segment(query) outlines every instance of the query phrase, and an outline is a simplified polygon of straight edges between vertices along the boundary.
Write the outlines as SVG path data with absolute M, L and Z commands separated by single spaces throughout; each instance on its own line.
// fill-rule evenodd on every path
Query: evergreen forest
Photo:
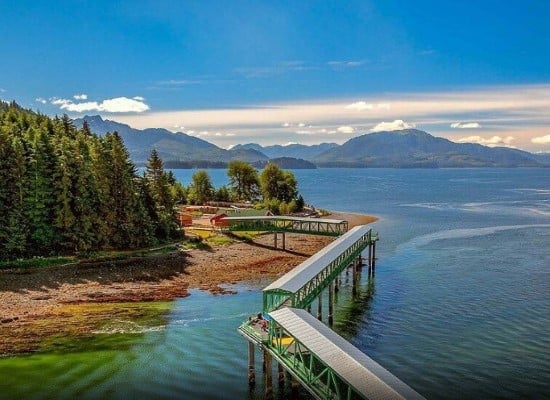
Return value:
M 162 161 L 153 149 L 144 174 L 138 173 L 120 136 L 115 132 L 100 137 L 92 133 L 86 123 L 78 130 L 67 115 L 52 118 L 32 111 L 23 109 L 15 103 L 0 102 L 0 260 L 69 254 L 80 255 L 102 250 L 139 248 L 156 244 L 180 236 L 174 206 L 184 191 L 171 174 L 164 171 Z

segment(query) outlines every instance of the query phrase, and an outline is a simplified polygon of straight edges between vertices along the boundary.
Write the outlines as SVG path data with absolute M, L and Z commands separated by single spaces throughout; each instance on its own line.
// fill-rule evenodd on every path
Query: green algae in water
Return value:
M 95 387 L 136 358 L 131 349 L 145 341 L 160 339 L 169 314 L 173 306 L 173 302 L 146 302 L 144 303 L 100 303 L 69 305 L 62 307 L 60 311 L 64 323 L 74 324 L 67 329 L 73 334 L 57 334 L 51 335 L 42 340 L 36 353 L 0 358 L 0 399 L 39 398 L 72 398 L 76 393 L 80 397 L 94 398 Z M 37 326 L 43 328 L 48 324 L 47 320 L 37 322 Z M 146 333 L 153 333 L 146 338 Z
M 166 324 L 168 314 L 173 306 L 173 302 L 141 302 L 137 303 L 89 303 L 63 306 L 59 312 L 66 317 L 66 323 L 76 326 L 69 335 L 61 334 L 51 335 L 42 342 L 39 349 L 40 352 L 80 352 L 117 349 L 121 349 L 131 346 L 133 341 L 139 340 L 141 334 L 146 332 L 162 330 Z

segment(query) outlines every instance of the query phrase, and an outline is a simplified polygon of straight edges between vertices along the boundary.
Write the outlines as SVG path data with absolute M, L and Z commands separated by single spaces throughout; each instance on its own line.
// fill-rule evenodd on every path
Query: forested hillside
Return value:
M 164 172 L 161 161 L 156 152 L 152 152 L 145 176 L 138 175 L 121 138 L 114 132 L 101 137 L 92 133 L 86 123 L 78 130 L 67 116 L 52 118 L 23 109 L 14 103 L 0 102 L 0 259 L 12 259 L 21 257 L 87 253 L 103 249 L 122 249 L 143 247 L 178 235 L 174 206 L 181 189 L 171 176 Z

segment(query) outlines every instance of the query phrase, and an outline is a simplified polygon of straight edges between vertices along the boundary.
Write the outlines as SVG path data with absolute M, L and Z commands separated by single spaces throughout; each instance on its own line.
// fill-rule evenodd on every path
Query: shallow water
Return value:
M 550 398 L 550 171 L 546 169 L 469 169 L 459 170 L 321 169 L 295 171 L 305 200 L 321 208 L 373 214 L 382 218 L 374 226 L 381 238 L 377 248 L 378 263 L 375 280 L 369 284 L 364 276 L 362 294 L 352 302 L 348 290 L 340 293 L 335 328 L 363 351 L 428 398 Z M 153 326 L 138 333 L 98 333 L 91 351 L 60 352 L 0 359 L 0 398 L 261 398 L 261 381 L 253 392 L 249 392 L 246 383 L 246 342 L 235 330 L 247 315 L 257 312 L 261 306 L 260 290 L 265 281 L 238 286 L 238 295 L 220 297 L 194 290 L 190 297 L 176 301 L 163 326 Z M 209 171 L 216 186 L 227 182 L 225 170 Z M 188 183 L 193 170 L 173 171 L 184 183 Z

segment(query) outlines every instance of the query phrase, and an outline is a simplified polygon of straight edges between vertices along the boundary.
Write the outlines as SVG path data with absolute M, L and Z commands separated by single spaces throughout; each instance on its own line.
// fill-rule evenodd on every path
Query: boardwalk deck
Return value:
M 263 231 L 286 232 L 303 233 L 332 236 L 338 236 L 344 233 L 348 230 L 348 222 L 344 220 L 282 216 L 244 216 L 242 217 L 226 217 L 221 220 L 227 222 L 228 226 L 224 228 L 231 231 Z
M 263 312 L 268 312 L 286 304 L 293 307 L 302 308 L 306 306 L 345 268 L 370 244 L 378 238 L 367 225 L 361 225 L 353 228 L 317 253 L 280 278 L 263 289 Z
M 276 344 L 272 348 L 276 358 L 291 366 L 295 366 L 307 360 L 306 364 L 294 369 L 305 368 L 303 377 L 306 381 L 316 373 L 324 377 L 308 383 L 317 397 L 326 398 L 346 398 L 358 396 L 365 399 L 423 399 L 422 396 L 321 322 L 304 310 L 285 307 L 270 313 L 271 322 L 270 333 L 270 343 Z M 288 343 L 293 343 L 293 351 L 287 351 Z M 308 365 L 316 365 L 316 372 L 311 369 Z M 326 368 L 327 372 L 323 374 L 321 364 Z M 329 380 L 329 372 L 336 375 Z M 277 336 L 286 339 L 277 341 Z M 315 363 L 307 357 L 313 356 Z

